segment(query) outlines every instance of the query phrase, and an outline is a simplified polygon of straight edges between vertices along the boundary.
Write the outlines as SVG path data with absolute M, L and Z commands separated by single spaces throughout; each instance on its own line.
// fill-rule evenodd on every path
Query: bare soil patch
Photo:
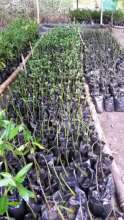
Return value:
M 124 29 L 113 29 L 112 32 L 112 34 L 119 43 L 123 50 L 124 48 Z
M 102 127 L 106 138 L 112 152 L 115 160 L 117 164 L 122 175 L 124 175 L 124 113 L 120 112 L 115 112 L 111 113 L 105 112 L 101 114 L 100 113 L 99 117 L 101 124 Z

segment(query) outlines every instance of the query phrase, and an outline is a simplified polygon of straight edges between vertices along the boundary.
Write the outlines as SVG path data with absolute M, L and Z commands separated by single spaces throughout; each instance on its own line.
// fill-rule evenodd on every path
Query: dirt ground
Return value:
M 112 34 L 115 38 L 120 44 L 123 49 L 124 49 L 124 29 L 113 29 L 112 32 Z
M 124 175 L 124 113 L 120 112 L 115 112 L 111 113 L 105 112 L 101 114 L 99 114 L 99 116 L 100 122 L 104 132 L 106 138 L 112 152 L 119 169 L 122 175 Z

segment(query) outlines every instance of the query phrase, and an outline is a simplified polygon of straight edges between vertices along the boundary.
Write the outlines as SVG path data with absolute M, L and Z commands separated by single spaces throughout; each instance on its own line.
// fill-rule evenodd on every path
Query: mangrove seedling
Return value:
M 9 206 L 17 206 L 17 201 L 14 205 L 14 202 L 11 202 L 9 196 L 16 191 L 19 195 L 19 198 L 21 198 L 27 203 L 29 202 L 29 198 L 34 198 L 34 193 L 33 195 L 32 191 L 28 190 L 23 184 L 28 172 L 31 168 L 32 167 L 32 163 L 30 163 L 25 166 L 14 176 L 11 173 L 7 172 L 1 172 L 0 175 L 1 179 L 0 180 L 0 188 L 1 186 L 4 190 L 4 193 L 2 195 L 0 199 L 0 214 L 3 215 L 8 211 Z M 19 205 L 19 200 L 18 203 Z

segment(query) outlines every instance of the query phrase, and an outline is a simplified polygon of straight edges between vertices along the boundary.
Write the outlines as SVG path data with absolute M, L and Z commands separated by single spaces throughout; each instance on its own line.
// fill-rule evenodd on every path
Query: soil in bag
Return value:
M 114 193 L 114 184 L 113 179 L 111 173 L 109 176 L 105 178 L 104 182 L 101 183 L 101 186 L 99 191 L 95 189 L 91 188 L 90 187 L 89 198 L 89 207 L 91 211 L 95 217 L 99 217 L 103 219 L 104 220 L 108 217 L 112 210 L 112 197 Z
M 98 96 L 94 97 L 94 101 L 97 113 L 101 113 L 104 112 L 103 98 L 102 94 L 101 96 Z
M 124 112 L 124 96 L 120 96 L 122 97 L 116 97 L 115 100 L 115 111 L 120 112 Z
M 106 112 L 113 112 L 114 110 L 114 99 L 111 95 L 111 97 L 106 97 L 104 101 L 104 108 Z

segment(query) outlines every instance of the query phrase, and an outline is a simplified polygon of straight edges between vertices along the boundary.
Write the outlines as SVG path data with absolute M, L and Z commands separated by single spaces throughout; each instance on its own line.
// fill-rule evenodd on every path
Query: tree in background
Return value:
M 7 22 L 9 22 L 19 16 L 22 17 L 29 17 L 36 18 L 38 23 L 39 23 L 41 17 L 43 16 L 44 17 L 53 14 L 53 15 L 60 14 L 64 12 L 68 12 L 70 7 L 71 9 L 73 6 L 73 1 L 71 0 L 0 0 L 0 20 L 2 16 Z

